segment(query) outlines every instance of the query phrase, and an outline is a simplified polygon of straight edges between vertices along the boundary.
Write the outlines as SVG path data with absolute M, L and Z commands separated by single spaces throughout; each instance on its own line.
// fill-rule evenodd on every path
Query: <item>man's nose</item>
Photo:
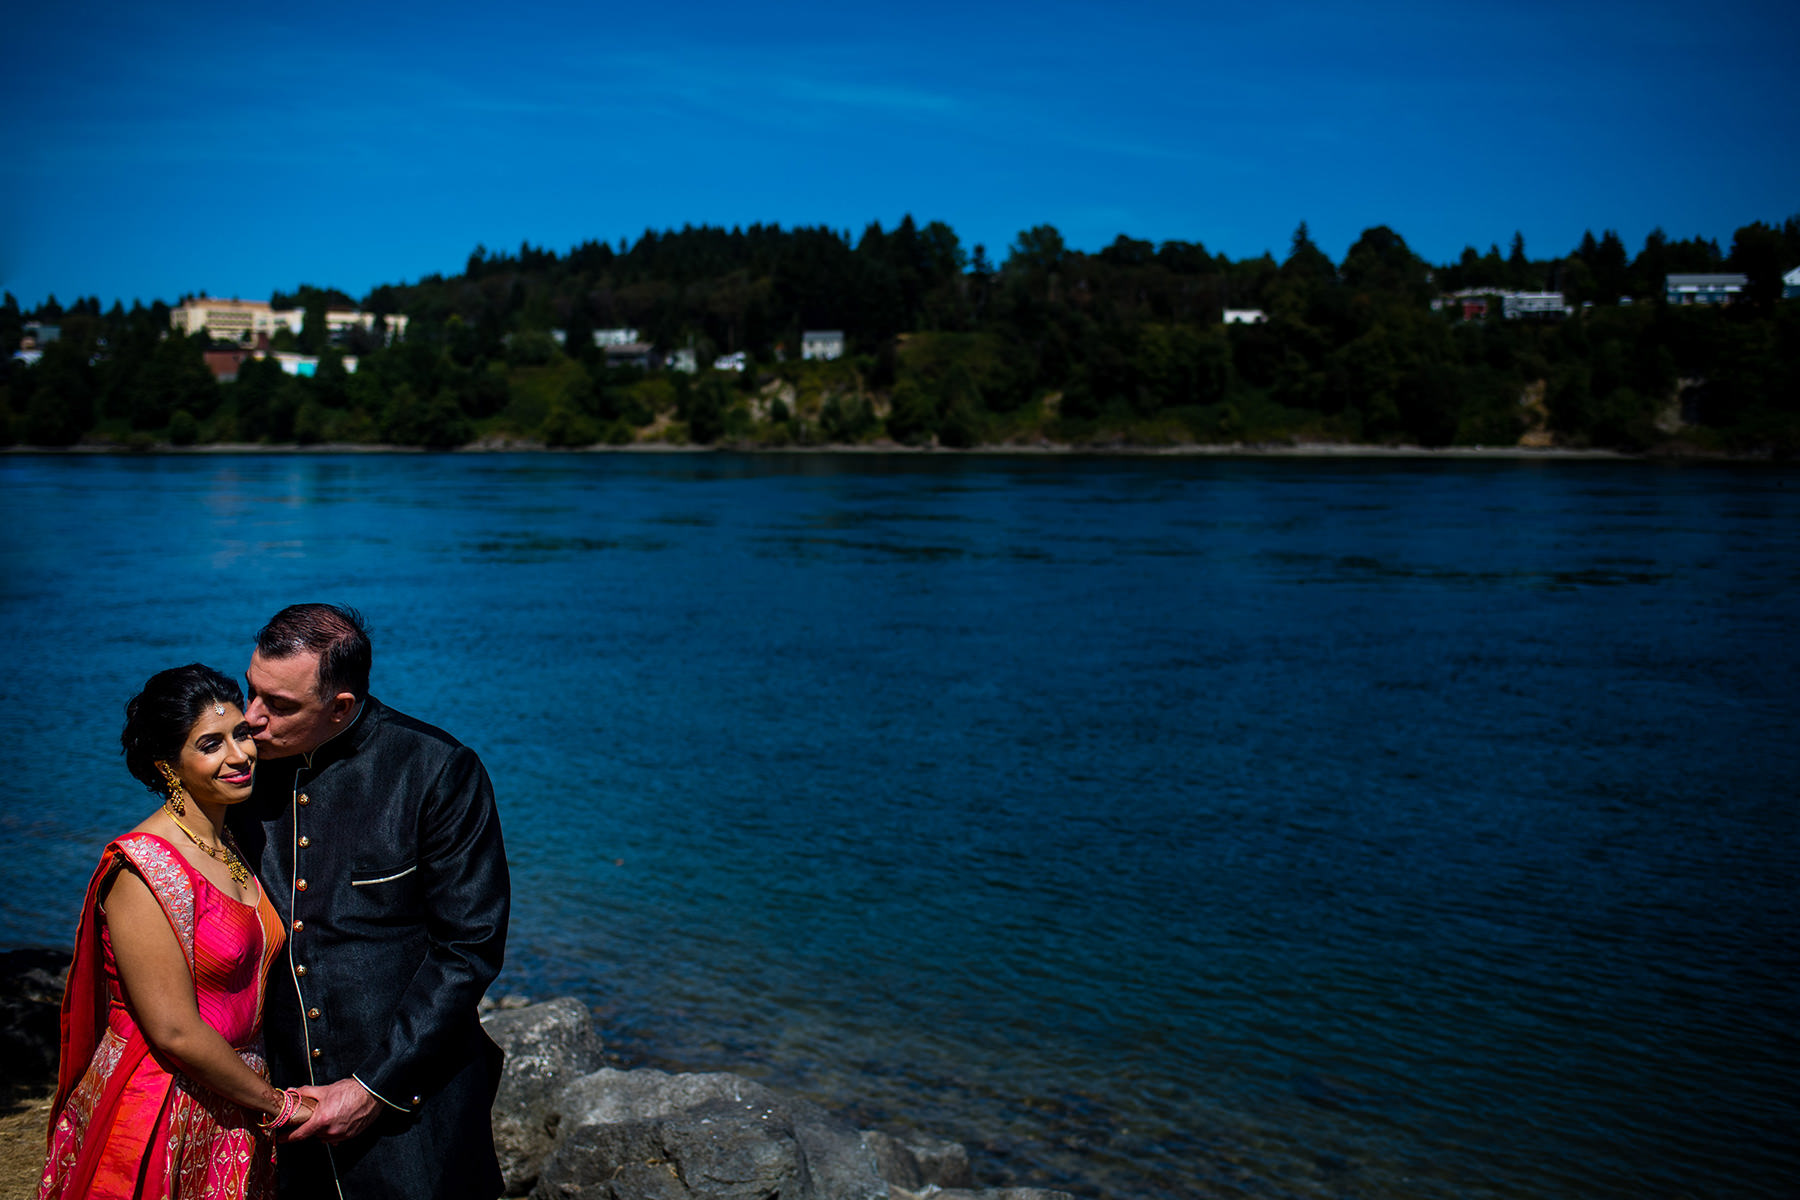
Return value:
M 260 699 L 256 698 L 251 700 L 245 711 L 245 721 L 254 729 L 260 729 L 268 723 L 268 717 L 266 711 L 261 704 Z

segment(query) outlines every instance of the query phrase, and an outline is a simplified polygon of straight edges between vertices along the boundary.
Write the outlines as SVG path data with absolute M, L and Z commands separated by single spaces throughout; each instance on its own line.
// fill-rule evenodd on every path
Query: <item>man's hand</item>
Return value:
M 316 1104 L 311 1117 L 291 1133 L 286 1140 L 294 1141 L 317 1138 L 328 1143 L 337 1143 L 356 1136 L 368 1128 L 379 1114 L 381 1103 L 353 1077 L 322 1086 L 301 1086 L 298 1091 Z

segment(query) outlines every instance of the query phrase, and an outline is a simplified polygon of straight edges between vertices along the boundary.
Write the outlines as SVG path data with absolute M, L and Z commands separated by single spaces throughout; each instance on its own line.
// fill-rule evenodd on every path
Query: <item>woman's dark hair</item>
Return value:
M 128 771 L 154 793 L 166 794 L 168 787 L 156 766 L 157 761 L 176 762 L 191 730 L 208 705 L 228 703 L 243 708 L 243 692 L 232 678 L 202 664 L 196 663 L 155 673 L 125 706 L 126 722 L 120 738 Z
M 327 701 L 341 692 L 351 692 L 359 701 L 367 697 L 373 653 L 366 621 L 355 608 L 315 603 L 291 605 L 275 615 L 256 636 L 257 650 L 268 659 L 281 660 L 306 652 L 319 655 L 318 684 L 319 697 Z

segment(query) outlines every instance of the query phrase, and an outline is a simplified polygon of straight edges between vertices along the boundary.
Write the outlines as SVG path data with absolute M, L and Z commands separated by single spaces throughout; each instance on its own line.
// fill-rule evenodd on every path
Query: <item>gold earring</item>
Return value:
M 170 788 L 164 803 L 175 816 L 185 815 L 185 791 L 178 775 L 166 762 L 157 764 Z

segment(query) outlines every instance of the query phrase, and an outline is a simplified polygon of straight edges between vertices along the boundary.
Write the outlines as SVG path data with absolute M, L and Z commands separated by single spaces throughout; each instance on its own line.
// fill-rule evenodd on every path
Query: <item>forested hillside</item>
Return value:
M 273 359 L 245 362 L 235 382 L 218 384 L 204 362 L 206 336 L 170 334 L 167 304 L 104 307 L 97 298 L 23 311 L 10 294 L 0 310 L 0 346 L 15 347 L 28 320 L 60 326 L 36 364 L 10 360 L 0 391 L 0 443 L 12 445 L 374 442 L 441 447 L 513 441 L 568 446 L 656 441 L 761 446 L 893 442 L 954 447 L 1015 443 L 1125 445 L 1312 440 L 1435 446 L 1528 444 L 1788 455 L 1800 449 L 1800 300 L 1782 300 L 1781 274 L 1800 263 L 1800 217 L 1739 228 L 1729 246 L 1652 234 L 1634 257 L 1610 231 L 1555 259 L 1530 259 L 1521 238 L 1432 267 L 1387 227 L 1369 228 L 1336 264 L 1299 227 L 1284 258 L 1227 259 L 1196 243 L 1118 239 L 1095 254 L 1071 250 L 1048 225 L 1021 232 L 999 263 L 941 223 L 871 226 L 858 237 L 824 228 L 686 228 L 619 243 L 498 253 L 477 247 L 460 274 L 378 287 L 361 298 L 313 285 L 271 299 L 309 314 L 294 348 L 322 356 L 314 377 L 287 376 Z M 1502 320 L 1497 302 L 1479 318 L 1434 298 L 1470 289 L 1562 292 L 1573 311 L 1567 318 Z M 692 350 L 699 373 L 608 367 L 592 331 L 629 326 L 661 351 Z M 1662 301 L 1666 273 L 1740 271 L 1750 282 L 1735 304 L 1677 308 Z M 328 345 L 320 318 L 328 306 L 408 316 L 407 337 L 387 346 L 379 330 Z M 848 353 L 835 362 L 798 362 L 802 331 L 844 330 Z M 1266 322 L 1223 324 L 1225 309 L 1260 309 Z M 744 372 L 710 370 L 717 355 L 745 352 Z

